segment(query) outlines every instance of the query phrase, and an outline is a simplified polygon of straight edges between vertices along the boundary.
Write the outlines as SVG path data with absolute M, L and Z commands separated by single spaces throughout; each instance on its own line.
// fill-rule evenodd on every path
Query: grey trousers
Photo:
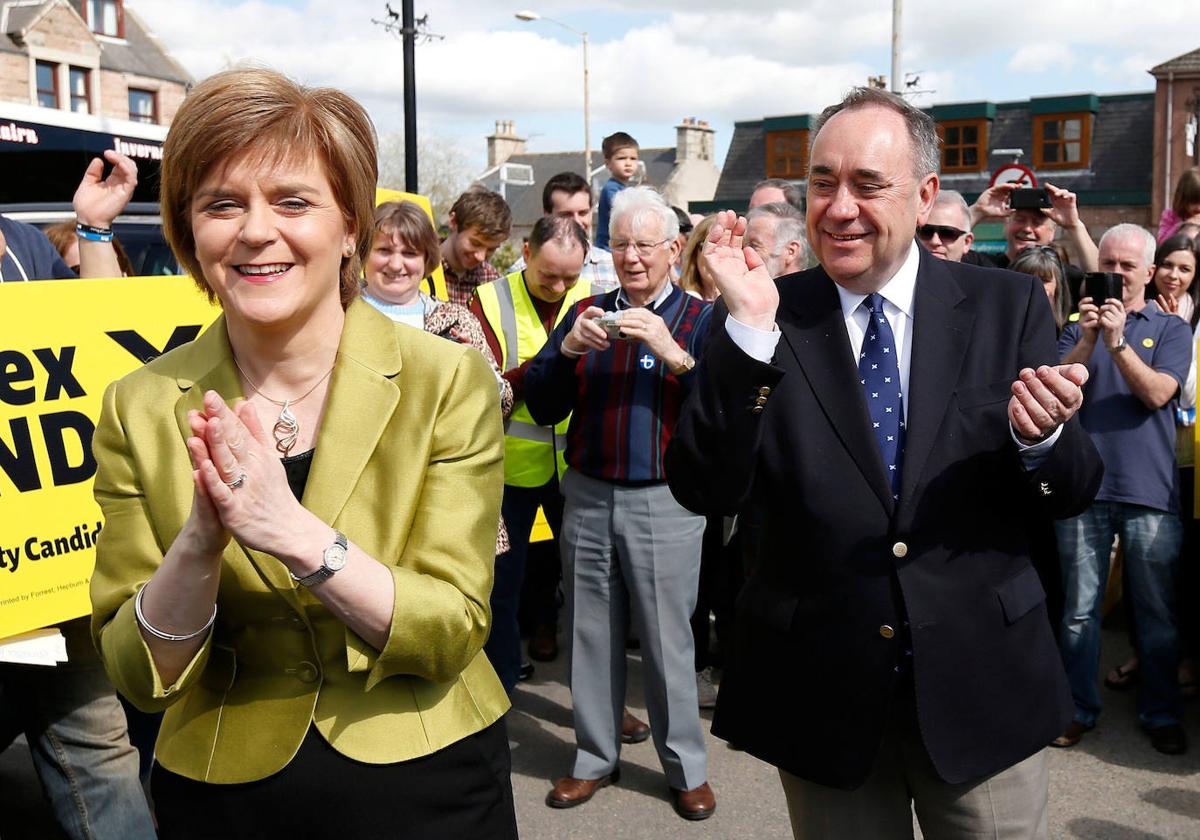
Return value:
M 1048 767 L 1045 749 L 1011 767 L 983 779 L 952 785 L 938 778 L 916 731 L 891 725 L 885 735 L 875 767 L 863 786 L 851 792 L 823 786 L 780 771 L 795 840 L 830 840 L 844 838 L 871 838 L 875 840 L 912 840 L 914 810 L 925 840 L 1044 840 L 1047 836 Z
M 593 479 L 569 469 L 561 483 L 565 501 L 561 544 L 567 634 L 570 638 L 568 665 L 577 747 L 571 776 L 594 780 L 617 769 L 626 683 L 625 629 L 631 616 L 640 640 L 649 717 L 654 743 L 670 787 L 686 791 L 706 782 L 706 748 L 699 718 L 690 617 L 696 605 L 704 518 L 689 513 L 675 501 L 667 486 L 627 487 Z

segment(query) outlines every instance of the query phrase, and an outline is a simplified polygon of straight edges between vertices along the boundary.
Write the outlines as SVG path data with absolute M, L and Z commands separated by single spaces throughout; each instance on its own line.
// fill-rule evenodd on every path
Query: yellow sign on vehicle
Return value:
M 0 309 L 6 316 L 0 344 L 0 639 L 89 613 L 88 584 L 94 563 L 94 544 L 104 524 L 91 492 L 95 467 L 90 446 L 105 386 L 154 357 L 193 338 L 219 314 L 189 277 L 182 276 L 8 283 L 0 285 Z

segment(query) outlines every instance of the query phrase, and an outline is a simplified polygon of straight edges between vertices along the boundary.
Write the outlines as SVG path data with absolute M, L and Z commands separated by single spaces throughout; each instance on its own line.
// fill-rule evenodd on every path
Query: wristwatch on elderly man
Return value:
M 695 366 L 696 362 L 695 358 L 685 351 L 683 359 L 678 364 L 670 366 L 671 371 L 674 375 L 679 376 L 691 371 Z

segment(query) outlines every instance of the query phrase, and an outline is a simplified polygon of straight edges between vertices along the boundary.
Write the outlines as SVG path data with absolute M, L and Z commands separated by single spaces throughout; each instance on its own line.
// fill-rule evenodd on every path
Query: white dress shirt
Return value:
M 920 257 L 919 245 L 914 241 L 904 262 L 897 271 L 880 289 L 885 314 L 891 327 L 895 341 L 905 420 L 908 414 L 909 404 L 908 394 L 910 378 L 915 289 Z M 760 330 L 728 316 L 725 327 L 732 340 L 746 355 L 768 364 L 773 357 L 781 334 L 777 327 L 771 331 Z M 836 284 L 854 362 L 856 369 L 870 314 L 861 304 L 868 296 L 851 292 Z M 1034 470 L 1042 463 L 1061 432 L 1061 425 L 1045 440 L 1033 445 L 1023 444 L 1016 436 L 1010 425 L 1010 431 L 1027 470 Z

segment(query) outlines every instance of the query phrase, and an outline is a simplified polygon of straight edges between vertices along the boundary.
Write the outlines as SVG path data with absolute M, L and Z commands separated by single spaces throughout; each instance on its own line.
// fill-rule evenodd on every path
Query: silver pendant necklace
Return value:
M 257 394 L 273 404 L 282 407 L 272 431 L 277 450 L 286 458 L 299 439 L 300 429 L 299 421 L 290 409 L 290 405 L 298 403 L 311 394 L 332 372 L 333 366 L 307 391 L 299 397 L 280 401 L 266 395 L 240 365 L 235 355 L 233 358 L 235 366 Z

